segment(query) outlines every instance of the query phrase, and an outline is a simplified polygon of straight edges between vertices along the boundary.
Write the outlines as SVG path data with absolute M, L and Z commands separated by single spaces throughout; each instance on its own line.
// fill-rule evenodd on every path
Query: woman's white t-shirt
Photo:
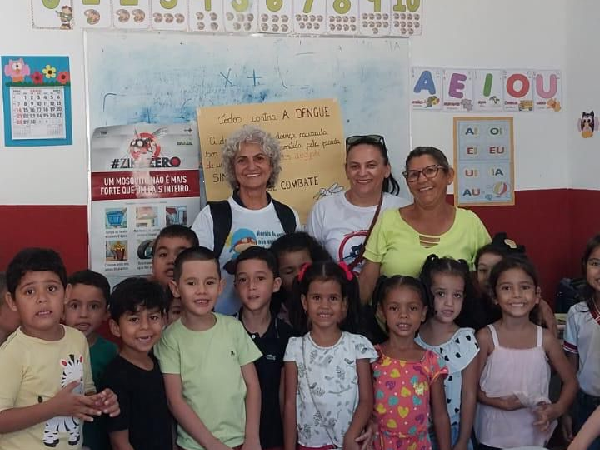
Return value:
M 360 253 L 365 243 L 365 239 L 378 206 L 361 207 L 353 205 L 348 201 L 344 191 L 323 198 L 314 205 L 309 216 L 307 226 L 307 232 L 323 245 L 335 261 L 343 261 L 347 264 L 351 264 Z M 398 208 L 409 205 L 411 202 L 403 198 L 384 192 L 381 211 Z M 354 270 L 360 270 L 361 264 Z

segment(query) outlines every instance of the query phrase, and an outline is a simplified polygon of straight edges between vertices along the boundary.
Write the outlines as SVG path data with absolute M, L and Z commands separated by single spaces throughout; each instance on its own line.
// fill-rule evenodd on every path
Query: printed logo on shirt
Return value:
M 258 245 L 258 241 L 256 236 L 253 231 L 248 229 L 242 228 L 237 230 L 230 235 L 227 240 L 230 246 L 230 253 L 233 253 L 232 258 L 237 258 L 238 255 L 249 247 Z
M 365 239 L 368 233 L 368 230 L 358 230 L 345 235 L 340 244 L 338 251 L 338 260 L 350 264 L 359 256 L 365 243 Z

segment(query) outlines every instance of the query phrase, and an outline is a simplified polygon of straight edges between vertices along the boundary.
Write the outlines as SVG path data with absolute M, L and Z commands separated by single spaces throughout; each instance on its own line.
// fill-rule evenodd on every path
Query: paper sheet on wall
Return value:
M 97 128 L 93 133 L 91 141 L 91 187 L 90 248 L 92 269 L 105 274 L 113 284 L 123 278 L 131 276 L 144 276 L 151 273 L 152 243 L 160 229 L 168 225 L 178 224 L 190 226 L 200 209 L 200 193 L 198 156 L 199 148 L 195 124 L 184 123 L 169 125 L 142 124 Z
M 272 194 L 276 199 L 296 209 L 299 214 L 302 223 L 305 223 L 310 209 L 316 200 L 323 196 L 343 190 L 346 183 L 346 177 L 343 165 L 345 154 L 344 138 L 339 105 L 333 98 L 290 102 L 254 104 L 198 108 L 198 127 L 202 152 L 201 159 L 205 179 L 207 200 L 222 200 L 231 195 L 231 189 L 224 176 L 221 165 L 221 149 L 228 136 L 245 124 L 253 124 L 269 132 L 280 141 L 282 149 L 282 170 Z
M 504 72 L 504 111 L 511 112 L 532 112 L 534 104 L 533 98 L 532 81 L 533 72 L 528 70 L 508 70 Z
M 560 112 L 562 109 L 562 92 L 561 71 L 549 70 L 543 71 L 542 70 L 534 72 L 533 82 L 534 86 L 534 105 L 535 111 L 554 112 Z
M 503 74 L 502 70 L 494 69 L 486 70 L 474 70 L 473 89 L 474 98 L 473 101 L 474 110 L 479 111 L 499 112 L 503 110 L 503 93 L 504 89 L 503 84 Z
M 454 186 L 455 206 L 488 206 L 513 205 L 515 200 L 513 122 L 512 117 L 454 117 L 454 165 L 456 172 L 456 178 Z
M 73 14 L 76 27 L 87 28 L 108 28 L 112 26 L 112 17 L 111 0 L 98 0 L 91 2 L 88 0 L 73 0 Z
M 73 29 L 73 9 L 71 0 L 31 0 L 33 26 L 37 28 L 57 28 L 63 30 L 69 30 Z

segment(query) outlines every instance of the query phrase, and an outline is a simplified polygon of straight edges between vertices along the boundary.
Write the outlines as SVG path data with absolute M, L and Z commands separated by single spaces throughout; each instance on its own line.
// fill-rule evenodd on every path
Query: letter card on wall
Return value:
M 454 117 L 454 165 L 456 172 L 454 187 L 455 206 L 489 206 L 514 205 L 515 200 L 514 191 L 514 158 L 513 117 Z

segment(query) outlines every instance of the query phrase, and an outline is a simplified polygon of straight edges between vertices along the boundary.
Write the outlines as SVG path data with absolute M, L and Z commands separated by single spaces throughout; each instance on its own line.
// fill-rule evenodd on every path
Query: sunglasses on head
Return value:
M 346 139 L 346 144 L 347 150 L 356 145 L 365 143 L 379 145 L 386 149 L 385 142 L 383 136 L 374 134 L 372 135 L 361 135 L 351 136 Z

